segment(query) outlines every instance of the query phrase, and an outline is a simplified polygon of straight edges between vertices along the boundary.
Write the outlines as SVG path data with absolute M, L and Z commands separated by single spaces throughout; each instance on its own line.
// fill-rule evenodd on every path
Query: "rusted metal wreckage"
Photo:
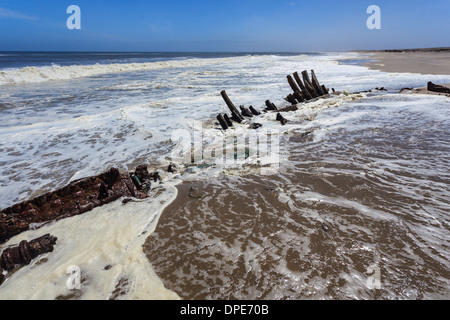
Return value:
M 139 166 L 134 174 L 124 173 L 120 173 L 118 169 L 112 168 L 105 172 L 98 175 L 77 180 L 58 190 L 46 193 L 30 200 L 19 203 L 0 211 L 0 242 L 3 242 L 12 236 L 29 229 L 31 224 L 39 224 L 72 216 L 81 214 L 103 205 L 111 202 L 123 196 L 139 198 L 141 199 L 147 197 L 147 193 L 143 190 L 144 186 L 140 182 L 149 177 L 147 169 Z
M 283 112 L 294 111 L 298 109 L 297 104 L 311 102 L 321 98 L 323 99 L 331 97 L 329 89 L 319 83 L 314 70 L 311 70 L 311 78 L 306 70 L 301 72 L 301 78 L 298 72 L 294 72 L 292 76 L 287 74 L 287 80 L 293 92 L 283 99 L 291 103 L 291 106 L 281 108 L 277 107 L 274 103 L 269 100 L 265 100 L 265 107 L 264 112 L 277 112 L 276 118 L 283 126 L 289 121 L 280 114 Z M 248 108 L 242 105 L 237 109 L 236 107 L 228 96 L 224 89 L 221 94 L 231 113 L 231 117 L 227 113 L 223 114 L 218 114 L 216 118 L 224 131 L 233 126 L 233 122 L 242 123 L 245 119 L 260 115 L 261 113 L 252 106 Z M 333 88 L 331 93 L 336 93 Z
M 6 278 L 3 270 L 10 272 L 18 266 L 28 265 L 34 259 L 40 255 L 53 251 L 53 247 L 56 242 L 57 238 L 49 234 L 45 234 L 45 235 L 30 241 L 22 240 L 19 244 L 15 246 L 7 248 L 3 251 L 0 257 L 0 286 Z
M 95 208 L 111 202 L 123 197 L 131 197 L 141 199 L 148 197 L 149 182 L 160 179 L 158 172 L 149 175 L 146 164 L 137 167 L 134 173 L 121 173 L 117 168 L 112 168 L 101 174 L 77 180 L 58 190 L 46 193 L 30 200 L 19 203 L 0 211 L 0 243 L 4 243 L 11 237 L 29 229 L 33 226 L 43 225 L 47 222 L 59 220 L 68 217 L 85 213 Z M 56 242 L 56 237 L 47 234 L 41 237 L 28 242 L 24 240 L 18 246 L 5 249 L 0 257 L 0 267 L 9 271 L 18 265 L 26 265 L 39 255 L 53 251 L 53 246 Z M 0 284 L 5 280 L 5 276 L 0 268 Z

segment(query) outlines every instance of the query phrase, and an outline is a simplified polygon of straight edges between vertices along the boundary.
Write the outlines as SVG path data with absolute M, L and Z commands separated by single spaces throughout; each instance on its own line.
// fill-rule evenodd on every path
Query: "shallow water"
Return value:
M 378 95 L 332 109 L 325 110 L 303 128 L 315 129 L 314 134 L 304 137 L 292 135 L 285 138 L 282 149 L 290 155 L 281 165 L 279 174 L 263 178 L 259 175 L 233 176 L 195 184 L 204 198 L 196 199 L 188 197 L 189 183 L 180 188 L 180 199 L 170 205 L 162 217 L 155 232 L 148 238 L 145 250 L 155 270 L 167 287 L 187 299 L 448 299 L 450 278 L 449 241 L 450 221 L 448 215 L 450 204 L 448 163 L 450 116 L 447 99 L 396 95 Z M 421 107 L 432 99 L 433 111 Z

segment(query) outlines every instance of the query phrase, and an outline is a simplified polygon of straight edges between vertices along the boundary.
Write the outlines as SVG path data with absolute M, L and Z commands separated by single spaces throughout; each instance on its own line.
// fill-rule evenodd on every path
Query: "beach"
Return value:
M 437 84 L 450 83 L 450 72 L 444 72 L 447 51 L 414 53 L 378 53 L 367 58 L 367 52 L 224 54 L 154 54 L 105 56 L 101 53 L 87 57 L 54 52 L 60 65 L 51 64 L 53 57 L 0 57 L 19 60 L 15 68 L 4 68 L 0 76 L 0 108 L 3 124 L 0 128 L 2 163 L 0 182 L 2 208 L 64 186 L 71 181 L 102 172 L 112 166 L 129 173 L 141 164 L 146 164 L 150 172 L 159 171 L 162 180 L 152 183 L 148 199 L 123 203 L 121 199 L 83 214 L 34 228 L 10 239 L 4 246 L 16 244 L 48 232 L 58 238 L 53 251 L 11 275 L 0 287 L 0 299 L 145 299 L 160 300 L 183 299 L 215 300 L 390 299 L 447 299 L 450 280 L 448 240 L 449 220 L 449 98 L 440 95 L 399 93 L 404 88 L 421 88 L 431 81 Z M 298 105 L 298 110 L 281 113 L 288 123 L 282 124 L 276 120 L 277 112 L 263 112 L 267 98 L 280 108 L 290 105 L 284 98 L 292 91 L 285 77 L 293 72 L 313 69 L 325 87 L 335 89 L 336 94 Z M 220 94 L 224 89 L 237 106 L 253 106 L 262 113 L 224 131 L 215 119 L 218 113 L 230 112 Z M 67 268 L 76 265 L 82 272 L 81 290 L 75 291 L 66 286 Z M 370 66 L 345 61 L 376 59 Z M 24 67 L 22 62 L 42 59 L 37 66 Z M 168 164 L 175 164 L 176 172 L 167 172 Z
M 424 49 L 414 49 L 371 51 L 361 51 L 371 55 L 371 59 L 376 60 L 363 64 L 367 67 L 373 70 L 378 70 L 388 72 L 411 73 L 417 73 L 434 75 L 439 74 L 443 75 L 450 74 L 450 48 L 426 48 Z M 443 93 L 435 93 L 426 90 L 426 84 L 422 87 L 418 88 L 413 88 L 412 92 L 420 94 L 428 94 L 443 95 Z M 440 84 L 450 88 L 450 83 Z
M 376 61 L 364 64 L 371 69 L 389 72 L 414 73 L 429 74 L 439 74 L 444 75 L 450 73 L 450 48 L 430 48 L 426 49 L 415 49 L 393 50 L 371 51 L 362 51 L 360 52 L 371 54 Z

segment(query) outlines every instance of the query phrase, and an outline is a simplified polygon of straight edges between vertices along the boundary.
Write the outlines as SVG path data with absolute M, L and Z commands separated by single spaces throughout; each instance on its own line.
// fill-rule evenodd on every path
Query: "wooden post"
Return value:
M 313 98 L 303 83 L 300 77 L 299 76 L 298 72 L 294 72 L 293 74 L 296 81 L 300 87 L 301 89 L 301 93 L 303 96 L 305 100 L 310 100 Z
M 276 120 L 281 122 L 282 125 L 284 125 L 289 121 L 283 117 L 280 113 L 277 113 Z
M 233 126 L 232 122 L 226 113 L 225 115 L 224 113 L 223 117 L 228 126 L 229 127 Z
M 239 123 L 243 121 L 244 119 L 240 112 L 237 109 L 231 101 L 227 94 L 225 90 L 224 89 L 221 93 L 222 97 L 232 113 L 232 117 L 236 117 L 235 118 L 240 120 Z
M 297 101 L 301 102 L 305 102 L 305 100 L 301 93 L 297 91 L 298 92 L 294 92 L 294 96 Z
M 300 91 L 300 89 L 294 81 L 290 75 L 288 75 L 287 78 L 289 84 L 293 92 Z
M 253 106 L 250 106 L 249 108 L 252 113 L 252 114 L 256 116 L 261 114 L 260 112 L 253 108 Z
M 297 104 L 297 101 L 294 95 L 292 94 L 290 94 L 284 99 L 289 102 L 293 105 Z
M 240 106 L 241 112 L 243 116 L 252 117 L 253 117 L 253 115 L 248 109 L 243 106 Z
M 267 108 L 265 109 L 268 110 L 272 110 L 276 111 L 277 109 L 277 108 L 274 104 L 269 101 L 271 100 L 266 100 L 265 103 Z
M 316 91 L 312 85 L 308 74 L 306 70 L 305 70 L 303 71 L 302 72 L 303 81 L 305 85 L 305 86 L 313 98 L 315 98 L 319 96 L 319 95 Z
M 228 126 L 225 120 L 221 114 L 219 114 L 218 116 L 217 114 L 217 119 L 222 127 L 223 130 L 227 130 L 228 128 Z
M 320 85 L 318 80 L 315 74 L 314 70 L 311 70 L 311 72 L 312 84 L 316 91 L 320 96 L 327 94 L 326 92 L 321 92 L 323 91 L 321 85 Z
M 430 82 L 427 83 L 427 89 L 428 91 L 444 93 L 450 93 L 450 88 L 448 88 L 444 86 L 435 84 L 430 81 Z
M 231 119 L 236 122 L 238 123 L 242 123 L 244 120 L 242 116 L 238 115 L 233 111 L 231 113 Z

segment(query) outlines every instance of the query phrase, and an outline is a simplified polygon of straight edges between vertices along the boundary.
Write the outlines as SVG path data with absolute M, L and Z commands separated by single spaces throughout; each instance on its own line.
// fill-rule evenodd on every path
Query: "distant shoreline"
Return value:
M 373 61 L 362 64 L 372 70 L 378 70 L 386 72 L 411 73 L 415 73 L 435 75 L 450 75 L 450 47 L 443 47 L 439 48 L 429 48 L 407 49 L 377 50 L 357 50 L 353 52 L 368 54 L 370 54 Z
M 378 53 L 384 52 L 399 53 L 403 53 L 424 52 L 450 52 L 450 47 L 437 47 L 435 48 L 420 48 L 400 49 L 393 49 L 373 50 L 356 50 L 356 52 L 365 52 L 369 53 L 373 52 Z

